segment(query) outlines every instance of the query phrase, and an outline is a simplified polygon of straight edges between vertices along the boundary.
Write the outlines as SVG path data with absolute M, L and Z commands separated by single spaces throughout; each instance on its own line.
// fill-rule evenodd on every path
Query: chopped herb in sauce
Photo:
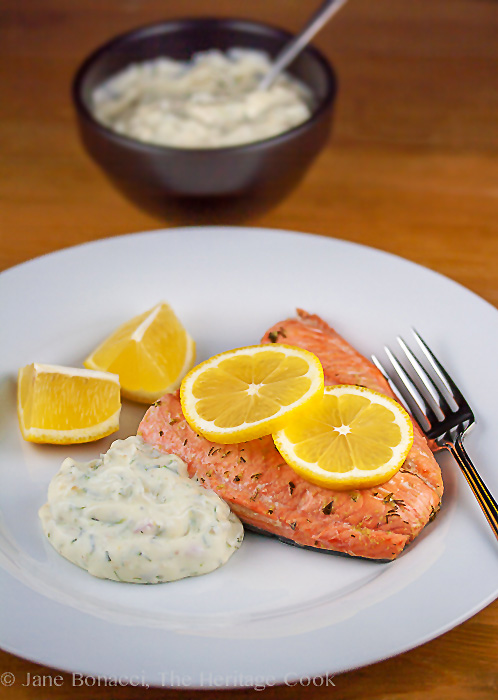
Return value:
M 237 547 L 242 538 L 242 525 L 218 495 L 201 487 L 198 481 L 188 477 L 187 465 L 176 456 L 162 454 L 137 436 L 113 442 L 109 451 L 98 459 L 99 469 L 95 469 L 96 462 L 80 463 L 66 458 L 54 480 L 69 497 L 61 503 L 49 493 L 50 500 L 39 510 L 43 529 L 54 548 L 63 556 L 86 569 L 93 575 L 116 580 L 149 584 L 164 580 L 175 580 L 201 572 L 206 573 L 222 565 Z M 171 528 L 171 515 L 178 525 Z M 88 491 L 81 488 L 81 483 L 88 484 Z M 196 553 L 192 557 L 193 544 Z M 147 499 L 142 498 L 145 491 Z

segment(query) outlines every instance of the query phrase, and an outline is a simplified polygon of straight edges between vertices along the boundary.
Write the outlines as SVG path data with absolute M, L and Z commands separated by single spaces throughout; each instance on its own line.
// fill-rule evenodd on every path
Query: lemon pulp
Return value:
M 323 393 L 323 370 L 317 357 L 305 350 L 284 345 L 273 344 L 240 348 L 217 355 L 195 367 L 183 380 L 180 393 L 183 412 L 188 422 L 194 429 L 215 442 L 230 443 L 245 441 L 269 434 L 283 425 L 290 416 L 302 411 Z
M 121 406 L 119 380 L 116 375 L 88 370 L 35 363 L 19 369 L 17 402 L 19 422 L 22 434 L 25 439 L 32 442 L 69 444 L 96 440 L 114 432 L 119 428 L 119 416 Z
M 306 480 L 328 488 L 345 489 L 373 486 L 388 480 L 402 465 L 413 443 L 413 425 L 406 411 L 394 400 L 372 390 L 357 386 L 341 385 L 325 388 L 323 398 L 297 420 L 291 420 L 279 431 L 273 435 L 275 445 L 288 464 Z
M 192 366 L 195 356 L 195 344 L 169 305 L 162 301 L 154 307 L 124 323 L 98 346 L 84 362 L 86 368 L 113 372 L 119 376 L 123 396 L 144 403 L 151 403 L 165 393 L 177 389 L 184 375 Z

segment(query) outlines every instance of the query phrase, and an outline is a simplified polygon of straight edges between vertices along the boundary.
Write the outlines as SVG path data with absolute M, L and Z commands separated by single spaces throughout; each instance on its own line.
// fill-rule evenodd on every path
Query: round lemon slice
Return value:
M 117 375 L 76 368 L 34 363 L 20 369 L 18 375 L 18 394 L 17 401 L 18 415 L 21 432 L 25 440 L 38 443 L 69 444 L 88 442 L 99 439 L 118 430 L 121 405 L 119 379 Z
M 324 487 L 342 490 L 369 487 L 385 482 L 395 474 L 404 462 L 413 442 L 413 424 L 405 410 L 394 400 L 367 388 L 349 385 L 325 386 L 322 400 L 316 403 L 298 420 L 291 420 L 279 431 L 273 435 L 275 445 L 287 463 L 306 480 Z
M 142 403 L 151 403 L 167 392 L 177 390 L 185 374 L 193 365 L 195 357 L 195 343 L 167 303 L 161 302 L 151 309 L 127 321 L 108 337 L 83 363 L 85 367 L 96 370 L 107 371 L 118 374 L 120 380 L 122 396 Z
M 180 393 L 182 409 L 186 419 L 192 428 L 214 442 L 233 443 L 246 441 L 267 435 L 281 428 L 293 416 L 299 415 L 321 397 L 323 390 L 323 369 L 317 357 L 306 350 L 281 344 L 273 344 L 240 348 L 217 355 L 195 367 L 183 380 Z

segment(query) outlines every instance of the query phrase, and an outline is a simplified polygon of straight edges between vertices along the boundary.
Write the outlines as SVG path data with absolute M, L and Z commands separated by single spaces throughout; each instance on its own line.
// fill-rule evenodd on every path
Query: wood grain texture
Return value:
M 498 306 L 498 3 L 493 0 L 438 0 L 411 2 L 396 0 L 352 0 L 316 41 L 335 65 L 341 82 L 333 135 L 327 147 L 297 189 L 273 211 L 245 220 L 248 224 L 305 231 L 367 244 L 405 257 L 451 277 Z M 312 4 L 301 0 L 188 0 L 182 3 L 169 0 L 43 0 L 2 0 L 0 14 L 0 270 L 30 258 L 77 243 L 125 233 L 171 226 L 177 221 L 156 219 L 132 206 L 117 193 L 83 151 L 77 137 L 69 95 L 70 80 L 83 56 L 114 34 L 166 17 L 213 14 L 261 19 L 294 30 L 303 23 Z M 266 688 L 264 698 L 279 700 L 331 698 L 382 700 L 486 700 L 498 697 L 498 602 L 441 637 L 401 656 L 334 678 L 335 687 Z M 22 687 L 28 673 L 56 677 L 58 673 L 1 651 L 0 674 L 10 670 L 18 680 L 1 693 L 8 700 L 74 697 L 96 700 L 100 698 L 216 698 L 229 696 L 214 689 L 203 692 L 73 687 L 68 673 L 59 687 Z M 261 697 L 254 689 L 229 692 L 230 698 Z M 197 220 L 194 211 L 183 223 Z

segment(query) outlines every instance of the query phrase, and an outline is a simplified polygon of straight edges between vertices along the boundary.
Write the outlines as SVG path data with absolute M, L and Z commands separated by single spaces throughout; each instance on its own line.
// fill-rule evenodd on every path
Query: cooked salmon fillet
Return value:
M 289 467 L 276 449 L 270 436 L 239 444 L 225 445 L 210 442 L 193 431 L 183 417 L 178 392 L 163 397 L 147 411 L 137 431 L 145 440 L 165 452 L 175 453 L 186 462 L 191 476 L 197 476 L 206 487 L 215 490 L 247 525 L 299 545 L 373 559 L 393 560 L 438 511 L 443 488 L 440 469 L 420 430 L 415 426 L 414 444 L 402 468 L 391 479 L 380 486 L 349 492 L 330 490 L 307 482 Z M 358 384 L 374 389 L 392 397 L 392 392 L 380 372 L 320 318 L 298 309 L 298 317 L 280 322 L 267 331 L 261 342 L 280 342 L 305 348 L 318 356 L 323 365 L 326 384 Z

